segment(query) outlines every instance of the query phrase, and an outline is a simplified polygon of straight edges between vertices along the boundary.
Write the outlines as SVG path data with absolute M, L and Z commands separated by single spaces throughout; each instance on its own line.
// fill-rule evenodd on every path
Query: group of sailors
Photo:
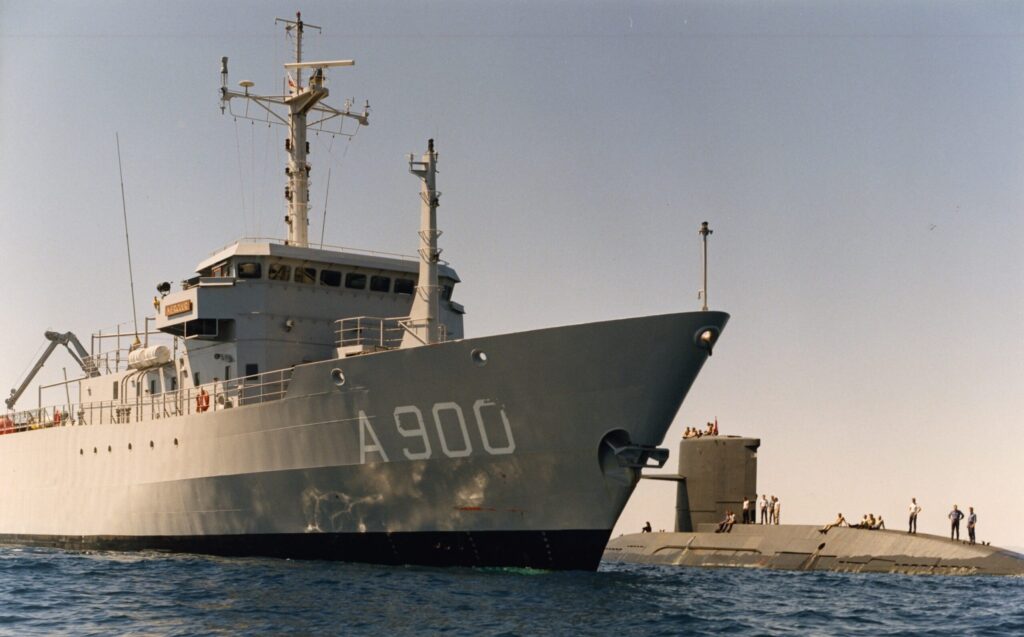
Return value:
M 683 439 L 698 438 L 706 436 L 718 436 L 719 434 L 717 419 L 713 422 L 708 422 L 704 431 L 696 427 L 687 427 L 683 435 Z
M 781 502 L 779 498 L 773 495 L 763 494 L 759 504 L 756 494 L 753 499 L 744 498 L 742 505 L 742 524 L 758 524 L 757 509 L 760 508 L 760 523 L 779 525 L 781 520 Z M 737 522 L 735 513 L 731 510 L 726 510 L 724 517 L 720 522 L 715 533 L 729 533 Z
M 850 524 L 845 518 L 842 513 L 838 513 L 836 520 L 831 523 L 826 525 L 818 530 L 820 534 L 825 534 L 833 528 L 846 525 L 850 528 L 854 528 L 872 530 L 885 530 L 885 523 L 881 515 L 876 518 L 873 513 L 864 514 L 860 523 L 856 524 Z
M 763 494 L 759 504 L 755 493 L 754 499 L 744 498 L 742 506 L 742 512 L 743 516 L 742 521 L 745 524 L 758 524 L 757 511 L 758 507 L 760 510 L 760 524 L 772 524 L 779 525 L 781 518 L 781 502 L 778 497 L 773 495 Z

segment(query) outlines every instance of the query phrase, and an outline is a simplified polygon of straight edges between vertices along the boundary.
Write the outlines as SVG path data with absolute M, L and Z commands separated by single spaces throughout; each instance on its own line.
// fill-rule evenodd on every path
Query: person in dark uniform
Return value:
M 642 533 L 650 533 L 652 532 L 652 528 L 651 524 L 648 520 L 642 529 Z
M 969 514 L 967 517 L 967 526 L 969 537 L 969 543 L 973 545 L 976 543 L 975 530 L 976 525 L 977 517 L 974 511 L 973 507 L 969 507 Z
M 959 540 L 959 533 L 960 521 L 964 516 L 955 503 L 952 510 L 948 516 L 951 522 L 951 540 L 955 538 L 955 539 Z

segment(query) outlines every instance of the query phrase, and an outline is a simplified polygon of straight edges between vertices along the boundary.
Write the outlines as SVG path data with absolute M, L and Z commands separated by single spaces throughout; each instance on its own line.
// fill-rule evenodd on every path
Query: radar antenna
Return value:
M 287 212 L 285 219 L 288 229 L 287 244 L 308 248 L 309 177 L 311 166 L 307 161 L 309 150 L 306 131 L 310 128 L 333 135 L 353 136 L 360 126 L 368 126 L 369 102 L 366 102 L 362 113 L 351 113 L 351 102 L 347 101 L 342 111 L 321 102 L 330 94 L 325 84 L 324 69 L 342 66 L 354 66 L 354 60 L 341 60 L 306 62 L 302 61 L 302 39 L 305 28 L 321 30 L 319 26 L 303 23 L 300 12 L 295 20 L 277 19 L 276 23 L 284 23 L 286 32 L 295 36 L 295 62 L 284 64 L 286 70 L 284 95 L 259 95 L 249 92 L 255 84 L 247 79 L 239 82 L 242 92 L 228 89 L 228 57 L 222 57 L 221 76 L 221 112 L 228 110 L 233 117 L 288 126 L 289 134 L 285 141 L 288 163 L 285 169 L 288 180 L 285 189 Z M 249 114 L 248 107 L 240 114 L 231 109 L 231 99 L 241 98 L 262 108 L 261 117 Z M 356 131 L 349 132 L 344 129 L 345 120 L 354 120 L 357 125 Z M 311 71 L 308 83 L 303 85 L 303 72 L 306 68 Z M 311 112 L 313 121 L 307 121 Z

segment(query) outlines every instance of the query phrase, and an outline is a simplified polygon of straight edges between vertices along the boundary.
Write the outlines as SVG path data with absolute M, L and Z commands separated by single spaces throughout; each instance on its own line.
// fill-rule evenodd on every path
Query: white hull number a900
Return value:
M 434 405 L 426 418 L 419 407 L 412 405 L 399 406 L 394 409 L 393 420 L 397 433 L 406 440 L 401 452 L 407 460 L 426 460 L 432 458 L 438 446 L 443 454 L 451 459 L 470 456 L 474 449 L 474 438 L 478 441 L 484 451 L 491 455 L 505 455 L 515 452 L 515 443 L 508 417 L 503 407 L 488 399 L 479 399 L 472 405 L 472 415 L 476 424 L 475 432 L 468 422 L 461 406 L 454 402 L 441 402 Z M 366 413 L 360 409 L 359 414 L 360 464 L 376 460 L 371 454 L 375 454 L 386 463 L 391 461 Z M 427 426 L 427 417 L 433 421 L 433 428 Z

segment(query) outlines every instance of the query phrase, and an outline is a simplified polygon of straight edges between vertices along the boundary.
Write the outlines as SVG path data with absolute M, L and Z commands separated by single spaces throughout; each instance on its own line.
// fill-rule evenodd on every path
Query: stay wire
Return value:
M 326 225 L 327 206 L 333 168 L 333 162 L 331 162 L 329 167 L 325 192 L 325 197 L 322 224 L 320 248 L 323 250 Z M 352 140 L 355 134 L 346 136 L 346 143 L 341 157 L 338 162 L 339 168 L 343 163 L 346 157 Z M 330 156 L 333 157 L 333 142 L 336 136 L 332 135 L 331 143 L 328 151 Z
M 240 144 L 240 137 L 238 129 L 237 117 L 234 121 L 234 125 L 236 141 L 236 150 L 238 165 L 239 184 L 240 188 L 239 192 L 241 201 L 241 207 L 243 227 L 243 235 L 247 230 L 247 221 L 245 197 L 244 174 L 243 164 L 241 155 Z
M 141 342 L 139 337 L 133 275 L 126 207 L 122 166 L 119 142 L 119 134 L 115 131 L 115 137 L 117 148 L 123 216 L 124 222 L 130 284 L 133 319 L 135 334 L 135 341 L 133 345 L 137 347 Z

